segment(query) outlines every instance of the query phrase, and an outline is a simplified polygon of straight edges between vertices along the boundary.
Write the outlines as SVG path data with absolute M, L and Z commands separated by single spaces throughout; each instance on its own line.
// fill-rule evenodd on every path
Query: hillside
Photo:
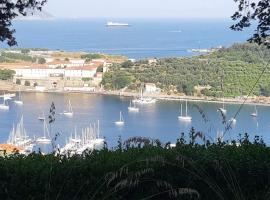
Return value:
M 222 89 L 224 92 L 224 96 L 231 97 L 235 97 L 243 95 L 247 95 L 250 89 L 255 82 L 270 57 L 270 50 L 253 44 L 245 43 L 247 44 L 236 44 L 228 48 L 221 49 L 210 54 L 191 57 L 179 58 L 170 58 L 158 59 L 155 64 L 149 64 L 148 61 L 138 61 L 134 63 L 124 63 L 121 65 L 114 65 L 108 73 L 104 76 L 103 83 L 107 89 L 119 89 L 127 86 L 131 89 L 138 89 L 142 82 L 150 82 L 155 83 L 165 92 L 173 92 L 184 93 L 188 95 L 193 95 L 194 91 L 194 86 L 198 85 L 202 86 L 211 85 L 211 90 L 206 89 L 200 92 L 207 96 L 222 97 Z M 270 96 L 270 73 L 268 69 L 253 92 L 254 95 Z

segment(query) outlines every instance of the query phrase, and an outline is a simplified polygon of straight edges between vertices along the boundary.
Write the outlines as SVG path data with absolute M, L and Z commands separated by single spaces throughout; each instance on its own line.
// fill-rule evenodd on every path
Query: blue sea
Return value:
M 64 94 L 42 93 L 22 93 L 23 106 L 18 106 L 12 101 L 8 101 L 10 108 L 8 111 L 0 110 L 0 143 L 6 143 L 9 133 L 12 130 L 13 124 L 17 124 L 22 116 L 24 117 L 24 127 L 28 135 L 33 138 L 43 136 L 43 123 L 38 120 L 39 115 L 44 111 L 45 115 L 48 116 L 51 103 L 54 102 L 56 109 L 55 121 L 52 125 L 52 138 L 55 134 L 60 133 L 56 143 L 63 147 L 68 138 L 74 133 L 75 127 L 80 135 L 82 128 L 89 127 L 89 124 L 100 122 L 100 135 L 106 138 L 107 142 L 110 147 L 116 147 L 119 135 L 124 140 L 131 137 L 140 136 L 155 139 L 160 139 L 162 143 L 170 142 L 174 143 L 184 132 L 188 141 L 188 133 L 193 126 L 196 131 L 202 131 L 208 141 L 214 142 L 218 133 L 225 133 L 224 140 L 238 139 L 240 134 L 248 133 L 252 141 L 255 135 L 262 136 L 265 142 L 270 145 L 270 106 L 257 106 L 258 114 L 257 118 L 249 116 L 254 110 L 254 106 L 250 105 L 245 105 L 237 117 L 237 121 L 227 132 L 221 115 L 217 110 L 223 105 L 216 103 L 188 102 L 188 114 L 193 118 L 191 123 L 179 121 L 180 109 L 181 103 L 185 108 L 185 102 L 181 101 L 168 101 L 158 100 L 156 104 L 150 105 L 139 106 L 139 113 L 128 112 L 128 108 L 131 99 L 117 96 L 106 96 L 90 94 Z M 226 104 L 227 109 L 226 120 L 230 120 L 238 110 L 240 105 L 234 105 Z M 68 109 L 69 99 L 72 105 L 74 114 L 72 118 L 59 114 Z M 117 127 L 114 122 L 119 120 L 119 113 L 121 110 L 125 123 L 123 127 Z M 206 122 L 196 107 L 200 107 L 206 116 L 207 120 Z M 199 139 L 198 142 L 203 142 Z
M 107 19 L 59 19 L 58 20 L 38 21 L 15 21 L 14 26 L 19 48 L 46 48 L 52 50 L 82 51 L 93 52 L 100 52 L 110 54 L 123 55 L 136 59 L 154 57 L 165 57 L 188 56 L 195 54 L 188 52 L 189 49 L 196 48 L 207 48 L 216 47 L 221 45 L 227 47 L 236 42 L 243 42 L 247 40 L 251 34 L 251 30 L 243 32 L 237 32 L 233 31 L 229 28 L 234 22 L 230 20 L 220 19 L 205 19 L 201 20 L 197 19 L 118 19 L 117 22 L 123 22 L 128 23 L 132 26 L 126 27 L 106 27 Z

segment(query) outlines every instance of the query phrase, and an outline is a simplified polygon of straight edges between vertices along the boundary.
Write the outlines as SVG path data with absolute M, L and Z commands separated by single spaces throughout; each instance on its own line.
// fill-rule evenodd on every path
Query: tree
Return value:
M 15 72 L 16 71 L 5 69 L 0 69 L 0 80 L 6 80 L 10 79 L 14 76 Z
M 16 39 L 14 36 L 15 30 L 12 26 L 12 20 L 21 15 L 25 16 L 33 14 L 33 12 L 37 10 L 41 11 L 47 0 L 23 0 L 25 1 L 19 0 L 13 0 L 15 1 L 7 0 L 1 0 L 0 3 L 0 41 L 2 42 L 6 41 L 9 46 L 13 46 L 17 44 Z
M 30 82 L 29 81 L 25 81 L 24 85 L 26 86 L 30 86 Z
M 45 64 L 46 63 L 46 59 L 41 57 L 42 58 L 38 58 L 38 63 L 41 64 Z
M 133 62 L 129 60 L 126 61 L 121 64 L 122 69 L 123 68 L 129 68 L 135 64 L 131 63 Z
M 231 26 L 232 29 L 237 31 L 241 31 L 246 28 L 251 26 L 251 25 L 253 21 L 256 25 L 255 33 L 253 35 L 249 40 L 250 42 L 254 42 L 258 44 L 263 44 L 270 48 L 270 38 L 269 40 L 270 32 L 270 0 L 234 0 L 238 5 L 238 9 L 231 18 L 237 23 Z
M 26 54 L 30 53 L 30 50 L 28 49 L 23 49 L 22 48 L 21 53 Z

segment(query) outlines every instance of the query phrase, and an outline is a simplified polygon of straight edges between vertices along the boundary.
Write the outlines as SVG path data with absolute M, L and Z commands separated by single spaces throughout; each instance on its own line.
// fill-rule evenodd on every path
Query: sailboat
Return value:
M 38 120 L 43 121 L 45 120 L 45 116 L 44 111 L 42 112 L 43 114 L 38 116 Z
M 182 103 L 181 106 L 181 114 L 182 115 L 178 116 L 178 118 L 180 121 L 191 122 L 192 121 L 192 117 L 190 116 L 188 116 L 187 109 L 187 99 L 186 101 L 186 105 L 185 116 L 183 115 L 182 108 Z
M 13 128 L 9 135 L 8 142 L 7 140 L 7 144 L 14 145 L 14 146 L 22 148 L 25 153 L 30 153 L 32 150 L 34 146 L 33 140 L 28 136 L 24 127 L 23 116 L 22 116 L 20 121 L 15 128 L 14 124 L 13 123 Z
M 257 117 L 258 115 L 257 109 L 255 104 L 254 110 L 255 108 L 254 112 L 250 114 L 252 117 Z
M 67 116 L 72 117 L 73 115 L 73 111 L 72 106 L 70 101 L 69 99 L 68 111 L 64 111 L 63 114 Z
M 4 103 L 0 104 L 0 110 L 9 110 L 9 105 L 6 104 L 6 100 L 7 99 L 3 98 L 3 102 Z
M 232 124 L 236 124 L 237 121 L 235 117 L 233 117 L 229 120 Z
M 120 112 L 120 116 L 119 121 L 116 121 L 115 124 L 119 126 L 125 125 L 124 124 L 124 122 L 121 110 Z
M 226 107 L 225 109 L 224 97 L 223 99 L 223 103 L 222 107 L 221 107 L 217 110 L 220 111 L 224 114 L 228 113 L 227 112 Z
M 224 114 L 226 114 L 227 110 L 225 109 L 224 96 L 224 91 L 223 87 L 224 89 L 223 84 L 224 71 L 223 70 L 223 74 L 221 78 L 221 88 L 223 97 L 222 98 L 222 107 L 221 107 L 217 110 L 220 111 Z
M 139 108 L 135 106 L 135 104 L 134 102 L 132 106 L 132 101 L 130 101 L 130 104 L 128 108 L 128 111 L 133 112 L 139 112 Z
M 18 100 L 15 100 L 14 103 L 16 103 L 18 105 L 23 105 L 23 102 L 21 96 L 21 91 L 19 91 L 19 96 Z
M 2 97 L 6 100 L 11 100 L 14 96 L 15 98 L 16 94 L 10 93 L 6 93 L 8 94 L 4 93 L 4 95 Z
M 42 144 L 47 144 L 51 143 L 51 139 L 50 139 L 46 136 L 49 136 L 49 132 L 47 127 L 46 120 L 44 120 L 43 123 L 43 136 L 36 139 L 36 142 Z
M 140 98 L 136 99 L 135 99 L 131 102 L 135 103 L 142 104 L 152 104 L 156 103 L 156 99 L 155 99 L 148 97 L 144 97 L 143 95 L 143 91 L 141 88 L 141 93 Z

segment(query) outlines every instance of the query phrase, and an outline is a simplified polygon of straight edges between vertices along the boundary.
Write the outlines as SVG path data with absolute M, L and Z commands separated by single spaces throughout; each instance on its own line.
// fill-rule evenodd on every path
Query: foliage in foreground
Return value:
M 34 154 L 27 156 L 16 155 L 0 159 L 0 193 L 1 199 L 97 199 L 206 199 L 210 200 L 225 199 L 266 199 L 270 197 L 270 182 L 269 178 L 270 164 L 270 149 L 257 136 L 251 144 L 247 135 L 239 139 L 240 147 L 235 142 L 229 143 L 220 141 L 216 144 L 206 141 L 204 145 L 195 144 L 195 134 L 194 130 L 190 132 L 188 143 L 183 135 L 178 141 L 175 148 L 170 148 L 168 144 L 163 145 L 157 140 L 152 140 L 145 138 L 132 138 L 122 143 L 120 139 L 117 149 L 109 150 L 105 146 L 103 150 L 86 153 L 82 156 L 65 157 L 61 156 Z

